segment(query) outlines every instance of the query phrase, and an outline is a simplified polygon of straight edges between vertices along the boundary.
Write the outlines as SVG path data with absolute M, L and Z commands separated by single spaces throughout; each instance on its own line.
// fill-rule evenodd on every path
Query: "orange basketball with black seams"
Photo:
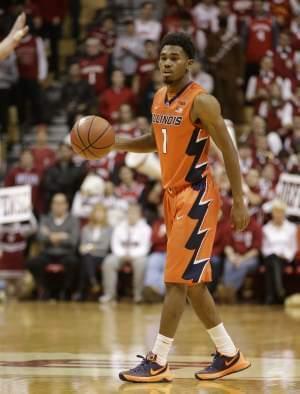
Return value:
M 106 119 L 94 115 L 90 116 L 87 116 L 80 119 L 74 124 L 70 134 L 71 144 L 73 151 L 88 160 L 95 160 L 107 154 L 115 142 L 115 133 L 111 125 Z

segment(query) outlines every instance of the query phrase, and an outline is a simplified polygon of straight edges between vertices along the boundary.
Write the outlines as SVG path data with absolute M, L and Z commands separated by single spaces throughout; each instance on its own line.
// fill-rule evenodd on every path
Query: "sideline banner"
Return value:
M 277 197 L 286 203 L 288 207 L 287 211 L 288 215 L 300 216 L 300 176 L 293 174 L 284 173 L 281 174 L 277 185 L 276 190 Z
M 31 216 L 32 212 L 31 193 L 31 188 L 28 184 L 24 186 L 17 186 L 0 188 L 0 223 L 11 223 L 29 220 Z

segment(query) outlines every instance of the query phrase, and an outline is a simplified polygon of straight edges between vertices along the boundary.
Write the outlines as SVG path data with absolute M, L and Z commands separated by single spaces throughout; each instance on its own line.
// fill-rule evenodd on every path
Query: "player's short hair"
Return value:
M 195 47 L 192 40 L 190 36 L 184 33 L 180 32 L 176 32 L 172 33 L 169 33 L 164 36 L 161 42 L 160 47 L 160 51 L 158 52 L 161 52 L 164 46 L 168 45 L 172 45 L 181 47 L 184 51 L 188 57 L 190 59 L 194 59 L 195 55 Z

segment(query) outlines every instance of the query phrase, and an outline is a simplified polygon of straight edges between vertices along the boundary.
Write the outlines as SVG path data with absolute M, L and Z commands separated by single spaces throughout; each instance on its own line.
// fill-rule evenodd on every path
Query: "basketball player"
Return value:
M 23 13 L 19 15 L 14 24 L 8 35 L 0 42 L 0 61 L 4 59 L 11 54 L 16 47 L 20 42 L 23 37 L 27 34 L 28 30 L 28 26 L 25 26 L 26 20 L 26 18 L 25 13 Z
M 113 149 L 134 152 L 146 152 L 157 151 L 160 159 L 164 192 L 164 206 L 168 240 L 165 272 L 166 294 L 163 306 L 159 332 L 152 350 L 141 361 L 138 367 L 119 373 L 120 379 L 131 382 L 155 382 L 172 381 L 173 377 L 167 362 L 167 357 L 188 298 L 195 312 L 204 325 L 216 348 L 214 357 L 210 365 L 195 374 L 196 379 L 211 380 L 248 368 L 250 364 L 243 356 L 226 331 L 206 284 L 211 278 L 210 257 L 214 240 L 219 208 L 219 197 L 217 188 L 214 183 L 208 161 L 210 137 L 221 150 L 232 190 L 233 204 L 231 215 L 233 225 L 237 231 L 241 231 L 248 225 L 249 217 L 243 198 L 241 177 L 237 153 L 226 128 L 218 101 L 204 91 L 200 85 L 190 81 L 189 70 L 193 60 L 195 50 L 190 37 L 182 33 L 169 33 L 162 41 L 160 50 L 159 65 L 165 84 L 155 95 L 152 107 L 152 133 L 135 139 L 118 137 Z

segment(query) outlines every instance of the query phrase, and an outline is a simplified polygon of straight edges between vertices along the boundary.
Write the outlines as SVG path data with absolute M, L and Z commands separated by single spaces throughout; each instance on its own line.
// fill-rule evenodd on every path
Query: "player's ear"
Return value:
M 189 72 L 191 68 L 191 67 L 194 62 L 194 59 L 188 59 L 187 62 L 187 66 Z

